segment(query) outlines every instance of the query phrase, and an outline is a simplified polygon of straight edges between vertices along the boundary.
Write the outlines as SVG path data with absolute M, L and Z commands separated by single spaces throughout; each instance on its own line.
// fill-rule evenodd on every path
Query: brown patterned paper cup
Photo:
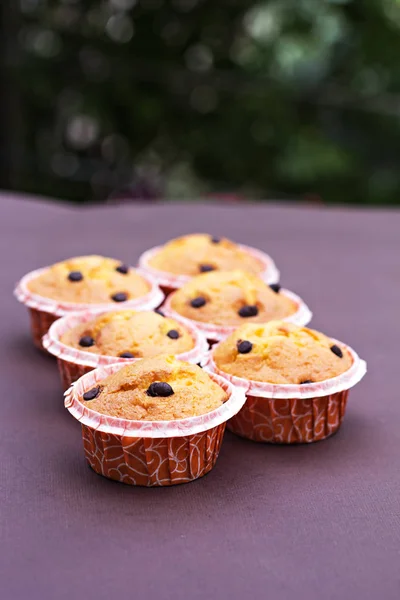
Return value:
M 15 297 L 29 309 L 31 318 L 31 326 L 33 342 L 40 350 L 43 350 L 42 339 L 47 332 L 51 324 L 58 319 L 67 315 L 85 310 L 102 311 L 115 309 L 115 303 L 97 304 L 92 304 L 65 302 L 61 302 L 35 294 L 30 291 L 28 286 L 31 281 L 43 273 L 48 267 L 30 272 L 23 277 L 16 286 L 14 293 Z M 124 308 L 143 310 L 151 310 L 158 307 L 164 299 L 164 295 L 157 284 L 149 274 L 138 269 L 136 269 L 148 282 L 151 287 L 150 291 L 144 296 L 124 302 Z
M 192 278 L 186 275 L 177 275 L 156 269 L 149 264 L 150 259 L 161 250 L 163 246 L 158 246 L 150 249 L 143 253 L 139 259 L 139 267 L 144 271 L 150 274 L 158 283 L 166 296 L 181 287 Z M 280 273 L 271 257 L 267 254 L 261 251 L 251 247 L 239 244 L 239 248 L 256 258 L 265 266 L 259 277 L 268 284 L 278 283 L 280 278 Z
M 30 318 L 31 330 L 33 342 L 38 349 L 43 350 L 42 342 L 43 332 L 47 331 L 54 321 L 56 321 L 59 317 L 53 314 L 30 307 L 28 307 Z
M 141 359 L 129 359 L 106 355 L 100 355 L 67 346 L 60 341 L 62 336 L 73 327 L 91 320 L 95 317 L 110 311 L 97 311 L 90 310 L 62 317 L 52 324 L 48 332 L 43 338 L 43 347 L 51 354 L 57 357 L 62 384 L 64 390 L 83 375 L 96 368 L 102 366 L 119 363 L 123 365 Z M 180 318 L 176 320 L 188 329 L 195 343 L 194 347 L 189 351 L 177 355 L 178 359 L 195 364 L 200 363 L 208 349 L 208 344 L 204 336 L 191 324 L 184 322 Z M 114 309 L 114 313 L 125 309 Z
M 214 363 L 212 350 L 203 362 L 203 367 L 210 373 L 217 373 L 246 392 L 246 402 L 242 409 L 227 423 L 227 428 L 238 435 L 257 442 L 266 442 L 280 444 L 308 443 L 322 440 L 332 435 L 339 429 L 344 417 L 349 390 L 361 380 L 366 372 L 366 363 L 349 347 L 339 342 L 348 349 L 353 359 L 353 364 L 346 372 L 336 377 L 320 382 L 300 385 L 288 384 L 283 385 L 263 383 L 233 376 L 222 371 Z
M 211 345 L 223 340 L 238 328 L 235 326 L 221 326 L 210 323 L 206 323 L 192 320 L 182 316 L 173 309 L 171 305 L 172 296 L 168 296 L 161 308 L 165 315 L 171 318 L 181 318 L 187 323 L 191 323 L 195 325 L 199 331 L 203 333 Z M 299 326 L 305 326 L 311 321 L 312 313 L 309 308 L 299 296 L 288 290 L 281 288 L 280 294 L 285 295 L 296 303 L 297 309 L 295 313 L 280 320 L 286 321 Z
M 220 449 L 227 420 L 233 417 L 242 407 L 245 401 L 244 389 L 237 388 L 228 381 L 214 374 L 210 374 L 211 378 L 229 394 L 229 399 L 220 407 L 203 415 L 172 421 L 137 421 L 122 419 L 101 414 L 85 406 L 79 399 L 85 391 L 89 390 L 109 375 L 121 369 L 122 364 L 114 364 L 98 368 L 80 378 L 65 394 L 65 406 L 69 411 L 81 424 L 85 456 L 92 469 L 97 473 L 106 477 L 126 484 L 144 486 L 167 486 L 190 482 L 207 474 L 215 465 Z

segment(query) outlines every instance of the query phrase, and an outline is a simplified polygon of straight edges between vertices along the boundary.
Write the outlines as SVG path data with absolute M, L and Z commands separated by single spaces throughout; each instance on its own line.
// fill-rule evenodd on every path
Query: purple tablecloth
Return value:
M 1 486 L 0 490 L 2 527 L 0 596 L 2 600 L 85 599 L 107 600 L 125 598 L 174 600 L 266 598 L 276 600 L 398 600 L 400 596 L 400 403 L 397 379 L 400 369 L 400 213 L 395 211 L 333 210 L 264 205 L 228 206 L 189 204 L 182 205 L 73 208 L 4 196 L 0 196 L 1 316 Z M 312 325 L 350 344 L 368 361 L 369 373 L 352 392 L 344 425 L 336 437 L 314 445 L 293 447 L 258 445 L 227 434 L 216 467 L 207 477 L 191 484 L 163 489 L 132 488 L 100 478 L 87 467 L 83 456 L 80 427 L 65 411 L 55 362 L 34 349 L 30 340 L 26 310 L 11 296 L 15 280 L 30 270 L 76 254 L 101 253 L 133 263 L 146 248 L 184 232 L 211 231 L 268 251 L 280 266 L 283 284 L 302 295 L 315 313 Z

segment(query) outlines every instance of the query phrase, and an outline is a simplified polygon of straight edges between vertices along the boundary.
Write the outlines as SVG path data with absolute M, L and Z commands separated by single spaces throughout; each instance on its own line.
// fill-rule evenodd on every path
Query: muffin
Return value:
M 239 435 L 253 440 L 280 443 L 293 443 L 310 442 L 324 439 L 337 431 L 343 420 L 349 391 L 366 373 L 366 365 L 351 348 L 317 331 L 282 321 L 272 321 L 265 324 L 244 324 L 214 348 L 205 365 L 207 369 L 220 374 L 248 391 L 245 407 L 228 423 L 228 428 Z
M 15 296 L 31 310 L 32 331 L 35 344 L 42 349 L 41 339 L 51 324 L 58 318 L 67 314 L 88 308 L 112 308 L 119 304 L 140 309 L 151 309 L 157 307 L 164 297 L 158 287 L 147 274 L 142 273 L 116 260 L 99 256 L 84 256 L 67 260 L 46 268 L 31 272 L 24 277 L 16 287 Z
M 57 357 L 64 390 L 85 373 L 100 365 L 151 357 L 163 354 L 172 354 L 185 361 L 197 363 L 202 359 L 208 347 L 205 337 L 188 323 L 164 317 L 160 311 L 115 310 L 96 314 L 90 311 L 64 317 L 52 325 L 43 340 L 44 347 Z
M 81 422 L 86 459 L 96 472 L 112 479 L 133 485 L 156 486 L 172 485 L 191 481 L 206 474 L 215 464 L 221 445 L 226 421 L 240 409 L 245 399 L 244 392 L 223 379 L 213 374 L 209 375 L 198 366 L 179 361 L 171 355 L 145 359 L 123 366 L 115 364 L 95 370 L 83 376 L 71 387 L 66 396 L 65 405 L 74 417 Z
M 140 266 L 154 276 L 161 286 L 165 287 L 165 291 L 171 291 L 180 287 L 190 279 L 202 273 L 213 271 L 223 271 L 239 269 L 259 276 L 269 283 L 275 283 L 279 281 L 279 274 L 273 261 L 268 255 L 256 249 L 234 243 L 226 238 L 216 237 L 206 234 L 191 234 L 174 239 L 162 246 L 151 249 L 142 255 L 139 261 Z
M 179 315 L 197 324 L 207 335 L 211 339 L 221 339 L 245 322 L 262 323 L 275 319 L 288 319 L 303 325 L 309 321 L 311 316 L 309 311 L 298 297 L 288 291 L 281 289 L 279 285 L 269 285 L 254 274 L 237 271 L 217 271 L 203 274 L 192 279 L 180 289 L 169 296 L 164 306 L 167 313 L 171 315 Z

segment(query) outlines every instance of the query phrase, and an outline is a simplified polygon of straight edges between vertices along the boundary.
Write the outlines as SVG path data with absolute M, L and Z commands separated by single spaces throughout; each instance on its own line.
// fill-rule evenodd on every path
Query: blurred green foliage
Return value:
M 400 203 L 400 0 L 171 0 L 20 0 L 20 17 L 14 71 L 21 123 L 18 142 L 21 149 L 16 184 L 20 189 L 78 201 L 107 198 L 114 190 L 129 185 L 133 197 L 193 198 L 218 193 L 233 193 L 252 198 L 306 198 L 338 203 L 393 204 Z

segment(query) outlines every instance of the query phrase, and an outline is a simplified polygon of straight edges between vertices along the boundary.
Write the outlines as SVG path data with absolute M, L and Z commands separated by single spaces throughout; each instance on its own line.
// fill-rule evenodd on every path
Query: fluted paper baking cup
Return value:
M 186 318 L 181 315 L 174 310 L 171 305 L 172 295 L 166 298 L 162 308 L 163 312 L 168 316 L 172 318 L 181 318 L 186 322 L 194 324 L 207 338 L 208 340 L 213 342 L 222 340 L 235 331 L 238 326 L 221 326 L 210 323 L 206 323 Z M 311 321 L 312 313 L 308 307 L 300 297 L 288 290 L 281 288 L 279 293 L 286 296 L 296 303 L 297 309 L 295 313 L 280 320 L 289 322 L 299 326 L 305 326 Z
M 115 308 L 111 311 L 96 311 L 88 310 L 63 317 L 53 323 L 47 333 L 43 338 L 43 347 L 51 354 L 57 357 L 63 386 L 65 390 L 81 376 L 93 369 L 101 366 L 119 363 L 123 365 L 140 359 L 129 359 L 106 355 L 101 355 L 74 348 L 63 343 L 61 339 L 65 333 L 78 325 L 88 322 L 99 316 L 108 312 L 119 312 L 127 309 Z M 179 318 L 175 320 L 188 330 L 194 342 L 194 347 L 186 352 L 175 355 L 178 359 L 195 364 L 200 363 L 209 348 L 205 336 L 195 327 Z
M 115 308 L 115 303 L 101 303 L 97 304 L 65 302 L 61 302 L 41 296 L 30 291 L 28 286 L 30 282 L 46 271 L 49 267 L 45 267 L 31 272 L 25 275 L 16 286 L 14 293 L 15 297 L 22 303 L 30 309 L 33 341 L 37 347 L 42 348 L 42 339 L 52 322 L 59 318 L 69 314 L 79 312 L 85 310 L 100 311 L 111 310 Z M 135 269 L 139 274 L 143 276 L 150 285 L 150 290 L 146 295 L 124 302 L 124 308 L 143 310 L 151 310 L 158 307 L 164 299 L 164 295 L 155 281 L 148 273 L 139 269 Z
M 158 246 L 150 249 L 143 253 L 139 259 L 139 267 L 155 278 L 159 285 L 168 290 L 172 291 L 181 287 L 193 277 L 185 275 L 177 275 L 156 269 L 149 264 L 150 259 L 161 250 L 164 246 Z M 244 245 L 238 245 L 240 249 L 251 255 L 257 259 L 265 266 L 259 277 L 268 284 L 278 283 L 280 278 L 280 273 L 273 259 L 267 254 L 254 248 Z
M 43 335 L 49 328 L 53 322 L 59 318 L 53 314 L 27 307 L 30 315 L 31 333 L 33 342 L 36 347 L 41 350 L 46 352 L 43 347 L 42 342 Z
M 353 358 L 353 364 L 346 372 L 325 381 L 299 385 L 289 384 L 272 384 L 250 380 L 234 376 L 219 369 L 213 359 L 213 348 L 203 360 L 202 365 L 207 372 L 221 375 L 246 393 L 246 402 L 242 409 L 227 424 L 228 429 L 241 436 L 255 441 L 286 444 L 301 443 L 308 443 L 325 439 L 337 431 L 343 421 L 349 390 L 363 378 L 367 370 L 365 361 L 359 358 L 355 351 L 341 342 L 336 342 L 347 348 Z
M 122 368 L 122 364 L 113 364 L 96 369 L 80 378 L 65 394 L 65 406 L 69 411 L 81 424 L 85 456 L 92 469 L 103 476 L 131 485 L 152 486 L 164 486 L 190 482 L 208 473 L 214 466 L 219 453 L 227 420 L 236 414 L 245 402 L 245 391 L 235 387 L 228 381 L 214 374 L 210 374 L 211 378 L 229 394 L 228 400 L 220 407 L 203 415 L 172 421 L 133 421 L 101 414 L 85 406 L 79 399 L 85 391 L 89 390 L 108 376 Z

